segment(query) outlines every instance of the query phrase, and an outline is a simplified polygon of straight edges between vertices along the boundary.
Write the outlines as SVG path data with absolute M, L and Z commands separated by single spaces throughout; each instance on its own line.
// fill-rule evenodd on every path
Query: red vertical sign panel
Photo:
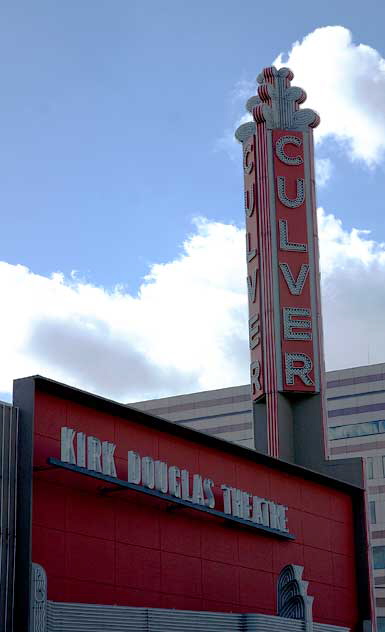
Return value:
M 314 273 L 313 267 L 314 263 L 309 255 L 307 209 L 303 139 L 303 133 L 298 131 L 274 130 L 272 135 L 274 162 L 274 176 L 279 286 L 279 296 L 281 331 L 282 375 L 283 391 L 315 392 L 312 312 L 310 286 L 310 280 Z

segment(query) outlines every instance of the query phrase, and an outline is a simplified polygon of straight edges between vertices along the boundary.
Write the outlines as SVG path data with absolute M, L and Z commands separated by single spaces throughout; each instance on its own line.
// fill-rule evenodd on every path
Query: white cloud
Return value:
M 242 339 L 246 323 L 246 300 L 242 279 L 245 275 L 244 233 L 234 227 L 199 219 L 192 235 L 184 242 L 182 255 L 170 263 L 153 265 L 135 297 L 118 288 L 112 293 L 72 277 L 66 280 L 60 273 L 48 278 L 34 274 L 25 267 L 0 263 L 0 288 L 7 300 L 3 302 L 0 314 L 0 343 L 3 359 L 0 368 L 0 391 L 9 391 L 12 378 L 39 373 L 109 396 L 127 401 L 146 397 L 215 387 L 219 383 L 230 385 L 237 381 L 240 372 L 246 380 L 238 360 L 228 357 L 228 349 L 238 338 Z
M 76 278 L 65 279 L 60 273 L 48 278 L 34 274 L 25 267 L 0 262 L 0 293 L 5 298 L 0 315 L 0 342 L 3 360 L 0 366 L 0 391 L 10 391 L 13 378 L 38 373 L 123 401 L 229 386 L 246 382 L 248 378 L 247 305 L 245 286 L 245 254 L 244 231 L 234 226 L 210 222 L 202 218 L 197 221 L 192 234 L 186 239 L 180 256 L 167 264 L 153 264 L 136 297 L 119 288 L 111 293 Z M 383 333 L 383 316 L 385 309 L 385 246 L 372 240 L 367 232 L 358 230 L 346 231 L 339 219 L 319 209 L 319 223 L 327 368 L 331 369 L 363 364 L 385 361 L 385 337 Z
M 360 231 L 354 228 L 349 232 L 344 230 L 341 221 L 332 215 L 326 215 L 322 208 L 318 210 L 319 225 L 325 340 L 325 354 L 327 368 L 332 369 L 363 365 L 370 363 L 385 362 L 385 341 L 383 321 L 385 310 L 385 244 L 378 243 L 369 238 L 369 231 Z
M 295 42 L 288 53 L 280 53 L 271 64 L 278 67 L 289 66 L 294 73 L 293 85 L 297 85 L 305 90 L 308 98 L 304 107 L 309 107 L 319 111 L 322 123 L 315 129 L 315 139 L 317 144 L 329 137 L 337 141 L 352 160 L 362 160 L 367 166 L 372 167 L 383 161 L 385 148 L 385 60 L 376 49 L 364 44 L 354 44 L 350 30 L 342 26 L 329 26 L 316 29 L 299 41 Z M 227 129 L 222 137 L 217 142 L 216 147 L 226 151 L 232 159 L 240 158 L 235 149 L 234 131 L 240 124 L 251 120 L 251 115 L 247 112 L 234 123 L 233 129 Z M 243 80 L 236 84 L 231 97 L 233 102 L 238 101 L 240 110 L 249 97 L 256 93 L 258 84 Z M 325 171 L 320 171 L 317 183 L 322 187 L 325 183 Z
M 229 128 L 225 130 L 224 134 L 216 141 L 214 148 L 215 151 L 225 151 L 231 160 L 236 161 L 240 163 L 242 154 L 241 149 L 239 143 L 235 139 L 234 133 L 237 128 L 244 123 L 251 121 L 252 119 L 251 115 L 247 112 L 235 121 L 233 128 Z M 248 99 L 252 93 L 253 94 L 252 88 L 248 92 Z
M 328 136 L 332 136 L 343 145 L 353 159 L 361 159 L 371 167 L 383 159 L 385 144 L 385 61 L 376 49 L 364 44 L 354 44 L 350 30 L 341 26 L 327 26 L 315 30 L 309 34 L 300 42 L 295 42 L 287 56 L 281 53 L 273 63 L 278 67 L 287 65 L 293 70 L 295 77 L 293 83 L 305 89 L 308 97 L 305 107 L 311 107 L 321 114 L 321 123 L 315 133 L 318 142 Z
M 322 187 L 326 185 L 329 181 L 331 177 L 332 173 L 332 161 L 328 158 L 316 158 L 315 163 L 316 181 L 318 186 Z

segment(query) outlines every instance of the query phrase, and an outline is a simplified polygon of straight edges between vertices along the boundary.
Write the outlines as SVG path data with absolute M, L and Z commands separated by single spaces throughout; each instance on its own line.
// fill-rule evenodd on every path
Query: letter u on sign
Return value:
M 283 205 L 289 208 L 297 208 L 303 203 L 305 198 L 304 181 L 302 178 L 296 178 L 296 199 L 291 199 L 287 197 L 286 190 L 286 176 L 277 176 L 277 190 L 279 199 Z

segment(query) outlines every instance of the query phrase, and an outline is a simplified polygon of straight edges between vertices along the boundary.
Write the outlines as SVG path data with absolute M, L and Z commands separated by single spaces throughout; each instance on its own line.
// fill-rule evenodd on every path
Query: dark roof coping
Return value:
M 14 385 L 19 387 L 33 382 L 36 389 L 65 399 L 70 400 L 107 413 L 124 418 L 157 430 L 161 432 L 172 434 L 183 439 L 208 446 L 267 466 L 288 473 L 351 493 L 362 492 L 362 487 L 336 479 L 332 477 L 290 462 L 275 458 L 249 448 L 212 436 L 200 431 L 176 423 L 138 409 L 132 406 L 120 403 L 115 401 L 59 382 L 39 375 L 35 375 L 14 380 Z M 19 405 L 16 400 L 13 405 Z

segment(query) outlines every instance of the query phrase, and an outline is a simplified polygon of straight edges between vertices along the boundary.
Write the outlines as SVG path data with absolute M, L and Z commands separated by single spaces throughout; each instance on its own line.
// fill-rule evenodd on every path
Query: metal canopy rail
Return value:
M 109 483 L 112 487 L 101 488 L 101 493 L 106 494 L 118 491 L 135 491 L 167 502 L 182 509 L 182 508 L 199 511 L 220 518 L 228 523 L 257 532 L 261 534 L 277 537 L 281 539 L 294 540 L 296 537 L 291 534 L 248 521 L 214 509 L 193 503 L 187 501 L 152 489 L 147 488 L 131 483 L 94 471 L 89 470 L 76 465 L 70 464 L 50 456 L 47 460 L 48 465 L 52 468 L 59 468 L 99 480 L 105 483 Z

